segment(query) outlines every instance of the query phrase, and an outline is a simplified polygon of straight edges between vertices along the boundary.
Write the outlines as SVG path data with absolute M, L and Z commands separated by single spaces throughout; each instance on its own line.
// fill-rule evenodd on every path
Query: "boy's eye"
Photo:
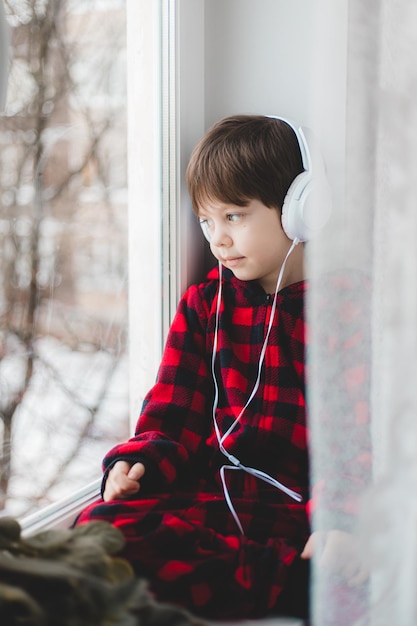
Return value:
M 240 217 L 241 219 L 242 214 L 240 213 L 234 213 L 232 214 L 227 214 L 227 216 L 226 217 L 229 222 L 235 222 L 239 220 Z

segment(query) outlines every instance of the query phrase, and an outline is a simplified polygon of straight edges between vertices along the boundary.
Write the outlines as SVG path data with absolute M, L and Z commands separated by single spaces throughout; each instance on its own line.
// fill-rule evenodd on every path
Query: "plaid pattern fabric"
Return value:
M 198 614 L 213 618 L 259 617 L 274 609 L 284 588 L 289 568 L 302 549 L 310 533 L 306 507 L 309 496 L 309 480 L 305 407 L 304 364 L 305 337 L 304 304 L 305 282 L 296 283 L 281 290 L 265 357 L 260 385 L 252 401 L 223 445 L 244 464 L 264 471 L 303 496 L 300 504 L 270 485 L 240 470 L 226 472 L 229 493 L 245 532 L 241 535 L 225 501 L 219 474 L 220 466 L 229 463 L 220 451 L 213 425 L 212 412 L 214 387 L 211 372 L 218 279 L 217 270 L 213 270 L 204 283 L 190 287 L 181 300 L 168 337 L 156 384 L 146 397 L 134 437 L 112 449 L 103 460 L 106 473 L 117 460 L 142 461 L 146 468 L 139 494 L 130 499 L 96 503 L 83 512 L 77 523 L 98 519 L 108 520 L 121 529 L 127 540 L 124 556 L 130 560 L 138 574 L 147 577 L 158 599 L 182 604 Z M 247 401 L 256 379 L 260 354 L 273 301 L 255 282 L 241 282 L 225 269 L 216 365 L 220 393 L 217 420 L 222 434 L 228 429 Z

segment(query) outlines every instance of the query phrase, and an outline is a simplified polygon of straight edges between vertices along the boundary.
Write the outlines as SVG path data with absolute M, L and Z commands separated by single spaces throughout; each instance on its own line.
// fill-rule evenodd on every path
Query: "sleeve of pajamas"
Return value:
M 137 423 L 135 434 L 129 441 L 115 446 L 105 457 L 103 463 L 106 477 L 107 473 L 117 460 L 126 460 L 133 463 L 139 461 L 144 462 L 146 470 L 143 485 L 146 490 L 156 491 L 177 486 L 183 481 L 189 479 L 190 464 L 196 472 L 208 455 L 205 442 L 211 427 L 210 410 L 207 405 L 207 399 L 212 397 L 213 391 L 206 346 L 207 340 L 207 304 L 200 299 L 198 290 L 192 287 L 183 296 L 170 329 L 155 385 L 146 396 L 140 416 Z

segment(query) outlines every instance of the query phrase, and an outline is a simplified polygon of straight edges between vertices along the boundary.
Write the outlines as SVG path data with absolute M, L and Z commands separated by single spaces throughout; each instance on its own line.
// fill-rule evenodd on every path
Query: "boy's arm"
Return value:
M 169 332 L 156 383 L 146 396 L 136 428 L 135 436 L 123 443 L 117 445 L 104 457 L 103 464 L 105 472 L 103 484 L 105 494 L 107 477 L 117 461 L 125 461 L 130 466 L 141 462 L 146 469 L 141 482 L 141 490 L 153 492 L 171 487 L 180 482 L 197 478 L 199 465 L 203 466 L 207 459 L 206 438 L 211 426 L 210 415 L 207 405 L 213 393 L 210 371 L 210 357 L 207 353 L 207 320 L 208 308 L 201 289 L 194 286 L 187 291 L 181 300 Z M 193 463 L 193 471 L 189 471 L 189 462 Z
M 369 576 L 369 572 L 364 562 L 357 540 L 352 534 L 338 530 L 331 530 L 329 531 L 315 531 L 309 538 L 300 556 L 305 560 L 315 557 L 319 566 L 327 570 L 329 573 L 339 575 L 351 587 L 359 585 L 365 582 Z

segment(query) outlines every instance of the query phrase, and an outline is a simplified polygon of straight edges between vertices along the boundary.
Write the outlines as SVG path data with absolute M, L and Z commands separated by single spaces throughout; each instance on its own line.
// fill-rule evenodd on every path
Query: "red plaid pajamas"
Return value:
M 229 493 L 246 535 L 241 535 L 225 501 L 219 473 L 220 466 L 230 464 L 219 450 L 212 417 L 214 387 L 211 372 L 211 363 L 214 334 L 218 272 L 213 269 L 206 282 L 189 288 L 181 300 L 169 333 L 156 384 L 146 397 L 134 437 L 112 449 L 103 460 L 106 473 L 117 460 L 142 461 L 146 468 L 139 494 L 129 499 L 95 503 L 83 512 L 77 523 L 98 519 L 107 520 L 122 530 L 127 540 L 124 556 L 132 563 L 138 575 L 146 577 L 158 599 L 182 604 L 197 614 L 213 618 L 258 617 L 276 609 L 292 564 L 300 553 L 309 535 L 306 506 L 309 496 L 309 480 L 305 404 L 304 360 L 305 340 L 304 304 L 305 282 L 299 282 L 281 290 L 265 357 L 260 385 L 254 398 L 225 442 L 226 449 L 244 464 L 264 471 L 301 495 L 302 502 L 298 503 L 277 489 L 240 470 L 225 471 Z M 256 379 L 260 353 L 273 301 L 256 282 L 241 282 L 225 269 L 216 368 L 220 391 L 217 419 L 222 434 L 226 431 L 247 401 Z

